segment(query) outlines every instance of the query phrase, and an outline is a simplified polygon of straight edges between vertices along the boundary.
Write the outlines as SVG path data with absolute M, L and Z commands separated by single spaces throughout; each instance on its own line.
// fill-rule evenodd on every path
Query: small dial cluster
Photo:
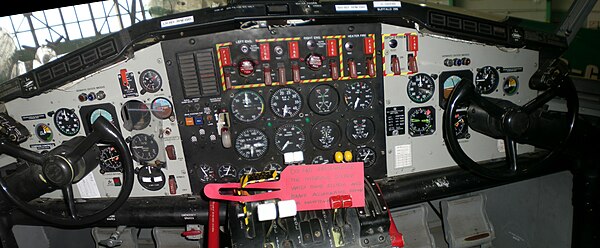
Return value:
M 297 89 L 290 87 L 282 87 L 273 91 L 268 102 L 270 111 L 278 118 L 289 119 L 301 116 L 302 111 L 305 101 L 311 111 L 316 114 L 323 116 L 328 115 L 338 110 L 340 103 L 340 94 L 336 88 L 328 84 L 323 84 L 313 87 L 305 100 L 302 95 Z M 237 120 L 244 123 L 250 123 L 258 120 L 264 116 L 267 108 L 265 100 L 258 91 L 251 90 L 241 90 L 231 96 L 230 107 L 232 115 Z M 349 83 L 344 89 L 342 99 L 347 109 L 357 111 L 363 111 L 371 108 L 374 100 L 374 93 L 371 82 L 365 81 Z

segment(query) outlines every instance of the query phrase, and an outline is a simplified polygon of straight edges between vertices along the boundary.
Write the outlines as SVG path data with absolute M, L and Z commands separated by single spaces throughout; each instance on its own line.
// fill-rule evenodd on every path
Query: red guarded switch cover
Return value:
M 375 50 L 374 39 L 371 37 L 366 37 L 368 38 L 364 38 L 364 54 L 369 55 L 373 54 Z
M 220 61 L 222 66 L 231 66 L 232 64 L 231 56 L 229 47 L 223 47 L 219 48 Z

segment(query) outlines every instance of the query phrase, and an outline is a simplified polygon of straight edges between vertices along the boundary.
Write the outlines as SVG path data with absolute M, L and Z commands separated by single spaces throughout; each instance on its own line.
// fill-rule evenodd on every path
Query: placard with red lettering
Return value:
M 243 202 L 252 202 L 275 199 L 286 200 L 295 200 L 297 205 L 297 211 L 328 209 L 332 208 L 329 200 L 331 196 L 346 195 L 350 195 L 352 202 L 352 207 L 365 207 L 364 179 L 363 162 L 353 162 L 355 163 L 323 164 L 292 166 L 286 167 L 280 175 L 280 180 L 260 183 L 248 184 L 243 190 L 273 190 L 270 192 L 242 196 L 232 195 L 223 195 L 219 192 L 224 189 L 240 189 L 240 183 L 211 184 L 207 184 L 204 189 L 205 194 L 209 199 Z

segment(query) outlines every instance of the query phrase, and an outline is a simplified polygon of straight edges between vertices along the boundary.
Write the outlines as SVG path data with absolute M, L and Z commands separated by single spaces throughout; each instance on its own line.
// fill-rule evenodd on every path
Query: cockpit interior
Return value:
M 600 82 L 584 84 L 572 75 L 570 67 L 563 57 L 595 1 L 575 1 L 558 31 L 536 30 L 519 17 L 493 18 L 457 8 L 413 1 L 247 1 L 241 0 L 147 19 L 108 34 L 0 82 L 0 247 L 268 247 L 598 247 L 600 214 L 599 153 Z

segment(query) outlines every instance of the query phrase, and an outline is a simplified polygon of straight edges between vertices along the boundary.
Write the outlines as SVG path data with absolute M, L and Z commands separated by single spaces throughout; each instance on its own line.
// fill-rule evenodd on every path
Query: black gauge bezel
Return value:
M 53 120 L 57 130 L 62 134 L 66 136 L 74 136 L 80 132 L 81 128 L 81 122 L 79 117 L 75 111 L 74 109 L 64 108 L 60 108 L 54 112 Z M 58 121 L 59 113 L 63 112 L 64 111 L 68 111 L 73 119 L 74 117 L 76 123 L 68 124 L 71 125 L 77 124 L 76 131 L 70 132 L 64 130 L 64 124 L 59 124 Z

